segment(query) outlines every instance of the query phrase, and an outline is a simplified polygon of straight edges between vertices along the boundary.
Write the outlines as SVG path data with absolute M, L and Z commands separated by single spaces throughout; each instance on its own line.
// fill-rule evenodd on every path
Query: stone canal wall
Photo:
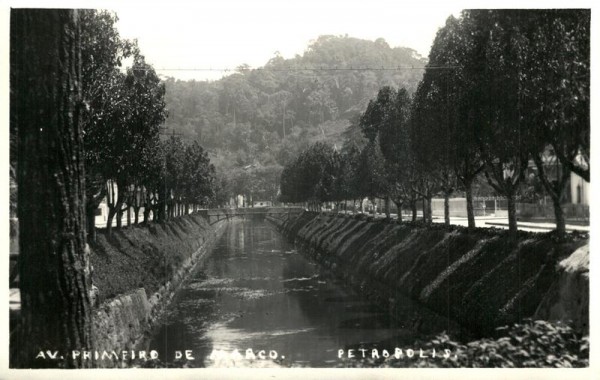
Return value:
M 152 329 L 186 276 L 193 270 L 196 265 L 206 259 L 230 218 L 209 224 L 205 218 L 197 214 L 181 217 L 164 224 L 151 224 L 147 226 L 133 226 L 114 231 L 111 237 L 100 231 L 95 242 L 91 243 L 92 252 L 91 259 L 93 267 L 92 279 L 96 294 L 96 304 L 93 321 L 96 351 L 115 351 L 120 354 L 123 350 L 136 350 Z M 110 367 L 128 362 L 124 361 L 101 360 L 98 365 Z
M 588 269 L 583 258 L 567 260 L 577 249 L 583 247 L 578 254 L 586 257 L 587 237 L 576 237 L 565 243 L 557 244 L 549 234 L 520 233 L 516 243 L 510 243 L 504 230 L 480 229 L 470 232 L 461 227 L 437 224 L 430 226 L 377 219 L 362 215 L 324 214 L 305 212 L 298 216 L 268 217 L 271 222 L 304 253 L 345 279 L 370 297 L 390 306 L 392 310 L 397 307 L 398 294 L 408 296 L 440 314 L 450 318 L 477 334 L 490 333 L 495 327 L 513 323 L 532 316 L 543 319 L 574 320 L 580 329 L 587 330 L 588 280 Z M 579 295 L 574 302 L 567 302 L 574 293 Z

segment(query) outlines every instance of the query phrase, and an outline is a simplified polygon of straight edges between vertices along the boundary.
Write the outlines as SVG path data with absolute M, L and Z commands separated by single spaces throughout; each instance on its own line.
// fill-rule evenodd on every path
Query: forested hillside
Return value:
M 382 39 L 370 41 L 343 36 L 321 36 L 310 44 L 302 56 L 285 59 L 277 53 L 261 68 L 251 69 L 244 65 L 239 66 L 235 73 L 215 82 L 185 81 L 170 79 L 166 81 L 166 102 L 169 115 L 166 121 L 167 130 L 180 134 L 187 140 L 196 140 L 211 153 L 211 159 L 221 176 L 227 177 L 224 182 L 229 194 L 245 194 L 255 199 L 275 199 L 278 189 L 278 180 L 282 167 L 312 142 L 326 141 L 339 147 L 343 139 L 342 134 L 350 124 L 350 120 L 363 112 L 369 101 L 382 86 L 404 87 L 412 94 L 424 72 L 420 69 L 427 61 L 410 48 L 391 47 Z

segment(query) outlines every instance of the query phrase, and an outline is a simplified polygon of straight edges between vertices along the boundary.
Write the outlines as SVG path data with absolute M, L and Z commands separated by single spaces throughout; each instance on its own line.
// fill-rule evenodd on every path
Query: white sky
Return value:
M 597 126 L 600 94 L 596 69 L 600 56 L 597 50 L 599 33 L 600 11 L 597 0 L 527 0 L 484 1 L 466 0 L 446 2 L 430 0 L 422 0 L 409 2 L 372 0 L 351 1 L 312 0 L 246 1 L 247 5 L 229 0 L 208 0 L 192 8 L 178 0 L 145 2 L 135 1 L 133 9 L 126 9 L 116 1 L 94 0 L 0 0 L 0 116 L 0 161 L 4 168 L 8 168 L 9 116 L 8 106 L 9 90 L 8 47 L 10 7 L 82 7 L 115 9 L 121 18 L 119 27 L 123 36 L 137 38 L 148 61 L 157 68 L 170 67 L 235 67 L 243 63 L 261 67 L 278 50 L 287 58 L 302 53 L 311 39 L 323 34 L 347 34 L 354 37 L 370 39 L 382 37 L 392 46 L 408 46 L 426 56 L 437 30 L 451 13 L 457 14 L 462 8 L 554 8 L 579 7 L 592 8 L 592 104 L 591 108 L 592 126 Z M 536 371 L 540 377 L 558 379 L 581 377 L 591 378 L 591 372 L 599 373 L 600 345 L 591 344 L 592 371 L 576 372 L 546 370 Z M 8 170 L 0 179 L 1 213 L 0 230 L 8 232 Z M 507 377 L 497 372 L 476 370 L 452 372 L 452 378 Z M 600 320 L 598 291 L 592 292 L 590 320 Z M 0 374 L 4 373 L 8 365 L 8 343 L 0 345 Z M 131 377 L 164 378 L 165 372 L 140 372 L 131 370 Z M 7 335 L 8 313 L 0 313 L 0 333 Z M 599 231 L 594 221 L 590 250 L 596 251 Z M 592 128 L 592 145 L 599 146 L 598 128 Z M 591 260 L 592 272 L 597 275 L 600 270 L 600 260 Z M 514 378 L 532 377 L 530 372 L 509 372 Z M 600 167 L 600 155 L 592 153 L 592 167 Z M 600 197 L 592 197 L 592 210 L 600 210 Z M 0 278 L 8 278 L 8 265 L 0 266 Z M 598 277 L 593 275 L 590 279 L 590 287 L 598 290 Z M 8 292 L 0 292 L 0 304 L 7 305 Z M 59 374 L 65 378 L 77 378 L 81 374 L 71 372 Z M 338 377 L 358 378 L 350 372 L 338 372 Z M 273 376 L 273 373 L 256 372 L 254 378 Z M 592 324 L 592 335 L 598 338 L 598 324 Z M 34 372 L 21 372 L 20 378 L 33 377 Z M 8 252 L 8 240 L 4 234 L 3 244 L 4 252 Z M 207 73 L 195 72 L 196 79 L 205 79 Z M 397 377 L 399 373 L 386 371 L 387 378 Z M 44 378 L 49 374 L 39 372 L 35 378 Z M 219 373 L 203 371 L 200 376 Z M 219 79 L 223 73 L 218 73 L 212 77 Z
M 222 0 L 206 2 L 192 7 L 188 5 L 174 6 L 167 2 L 152 5 L 130 7 L 117 5 L 113 7 L 120 19 L 117 25 L 123 38 L 137 38 L 142 52 L 159 73 L 182 79 L 218 79 L 229 73 L 217 71 L 162 71 L 157 69 L 192 68 L 234 69 L 245 62 L 252 67 L 263 66 L 278 50 L 285 59 L 303 53 L 311 40 L 325 34 L 342 35 L 373 40 L 380 37 L 384 38 L 390 46 L 403 46 L 412 48 L 426 58 L 437 31 L 451 14 L 458 16 L 461 9 L 452 3 L 435 3 L 428 2 L 405 5 L 399 2 L 375 0 L 363 1 L 244 1 Z

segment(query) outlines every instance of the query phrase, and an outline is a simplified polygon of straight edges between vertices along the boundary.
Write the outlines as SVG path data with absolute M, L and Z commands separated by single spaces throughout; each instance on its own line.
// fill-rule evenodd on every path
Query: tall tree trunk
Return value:
M 116 224 L 116 228 L 119 229 L 122 227 L 122 220 L 124 211 L 123 206 L 126 199 L 126 192 L 121 190 L 126 188 L 125 183 L 121 180 L 117 180 L 116 184 L 117 186 L 117 196 L 115 208 Z
M 564 214 L 563 210 L 561 206 L 559 198 L 553 197 L 553 202 L 555 217 L 556 228 L 556 232 L 559 238 L 563 239 L 566 233 L 566 226 Z
M 95 212 L 97 208 L 92 203 L 88 202 L 86 202 L 86 210 L 87 236 L 87 240 L 93 242 L 96 240 L 96 236 L 95 217 L 96 217 Z
M 508 205 L 508 221 L 510 234 L 512 238 L 516 238 L 517 230 L 517 221 L 516 210 L 515 199 L 514 194 L 510 193 L 510 194 L 506 196 Z
M 90 293 L 91 287 L 89 253 L 86 242 L 84 161 L 80 109 L 81 99 L 80 76 L 80 52 L 78 12 L 71 10 L 12 9 L 11 14 L 11 72 L 12 108 L 18 139 L 18 173 L 19 265 L 21 308 L 21 321 L 17 336 L 18 360 L 10 365 L 21 367 L 61 367 L 72 368 L 90 366 L 91 361 L 65 354 L 73 350 L 88 350 L 93 349 Z M 35 359 L 39 352 L 47 350 L 57 351 L 66 355 L 58 360 Z
M 413 197 L 410 202 L 411 204 L 412 217 L 412 221 L 415 222 L 417 219 L 417 202 L 416 198 Z
M 464 185 L 465 187 L 466 201 L 467 213 L 468 223 L 468 227 L 470 230 L 474 229 L 476 225 L 475 222 L 474 210 L 473 206 L 472 187 L 472 181 L 465 181 Z
M 449 199 L 450 193 L 448 192 L 444 192 L 444 215 L 445 225 L 450 225 L 450 218 Z
M 400 199 L 396 200 L 394 200 L 395 205 L 396 203 L 397 211 L 397 220 L 400 222 L 402 222 L 402 211 L 403 201 Z
M 425 198 L 423 198 L 422 201 L 422 209 L 423 221 L 426 222 L 427 222 L 427 207 Z
M 168 216 L 168 192 L 163 187 L 159 192 L 159 198 L 157 204 L 157 210 L 158 210 L 157 214 L 160 222 L 166 221 Z
M 389 196 L 386 196 L 385 201 L 385 208 L 384 206 L 385 211 L 386 219 L 390 219 L 391 218 L 390 213 L 390 203 L 391 201 Z
M 122 227 L 122 222 L 123 212 L 122 205 L 119 205 L 119 206 L 116 213 L 116 228 L 119 229 Z
M 137 225 L 139 221 L 139 212 L 141 208 L 141 206 L 134 206 L 134 224 Z
M 107 190 L 107 203 L 108 211 L 106 227 L 107 229 L 107 233 L 109 236 L 112 232 L 112 223 L 115 216 L 118 205 L 117 200 L 117 192 L 115 189 L 115 184 L 113 180 L 111 180 L 106 182 Z
M 106 227 L 108 236 L 109 235 L 111 235 L 112 231 L 112 224 L 114 217 L 116 213 L 116 209 L 114 206 L 110 206 L 109 204 L 109 208 L 107 216 L 107 222 Z
M 143 199 L 143 224 L 147 224 L 150 220 L 150 213 L 152 210 L 152 200 L 151 196 L 150 191 L 146 191 L 146 192 Z
M 104 198 L 106 194 L 106 185 L 102 184 L 99 189 L 94 189 L 99 191 L 95 193 L 86 182 L 86 207 L 87 234 L 88 241 L 96 241 L 96 230 L 95 221 L 96 217 L 95 213 Z
M 126 216 L 127 220 L 127 226 L 130 226 L 131 224 L 131 206 L 128 202 L 127 204 Z
M 425 222 L 429 224 L 432 223 L 432 194 L 431 196 L 429 192 L 428 194 L 424 199 L 425 206 L 424 208 L 426 212 L 425 218 Z
M 549 180 L 547 170 L 542 159 L 540 152 L 537 152 L 532 155 L 538 169 L 538 177 L 541 181 L 546 191 L 550 196 L 552 200 L 555 214 L 556 232 L 559 239 L 564 239 L 566 232 L 566 228 L 564 214 L 560 202 L 569 182 L 571 175 L 570 167 L 562 163 L 556 169 L 557 175 L 554 181 Z
M 161 205 L 160 200 L 158 200 L 156 204 L 153 205 L 153 221 L 156 222 L 160 222 L 164 216 L 164 215 L 160 214 L 163 209 L 163 207 Z
M 151 211 L 151 209 L 148 205 L 144 207 L 143 216 L 143 224 L 148 224 L 149 220 L 150 213 Z

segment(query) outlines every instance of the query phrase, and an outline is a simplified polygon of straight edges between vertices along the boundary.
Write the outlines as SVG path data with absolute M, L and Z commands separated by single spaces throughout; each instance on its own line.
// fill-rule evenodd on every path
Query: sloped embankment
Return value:
M 365 216 L 328 215 L 306 212 L 299 216 L 286 219 L 269 218 L 289 239 L 294 240 L 302 251 L 340 275 L 348 279 L 367 294 L 394 308 L 398 294 L 409 296 L 444 316 L 448 316 L 474 332 L 487 333 L 497 326 L 513 323 L 534 315 L 541 301 L 558 278 L 556 263 L 587 243 L 587 239 L 577 239 L 559 245 L 546 234 L 522 233 L 514 244 L 505 239 L 505 231 L 481 229 L 469 233 L 463 228 L 440 225 L 424 226 L 410 223 L 400 224 L 394 221 L 374 220 Z
M 92 249 L 91 262 L 93 266 L 93 284 L 99 288 L 99 298 L 101 302 L 119 295 L 142 287 L 150 294 L 155 292 L 169 281 L 186 260 L 190 259 L 194 252 L 201 246 L 213 229 L 200 215 L 187 215 L 162 224 L 150 224 L 146 226 L 132 226 L 118 230 L 114 230 L 111 236 L 102 231 L 98 232 L 96 241 L 90 244 Z
M 95 340 L 95 350 L 133 350 L 143 342 L 147 334 L 153 327 L 181 283 L 197 264 L 207 257 L 213 245 L 221 234 L 224 226 L 233 221 L 226 219 L 209 225 L 205 218 L 197 214 L 181 217 L 165 223 L 142 226 L 133 226 L 115 231 L 109 236 L 102 232 L 98 233 L 96 241 L 91 244 L 92 282 L 98 289 L 93 321 Z M 97 366 L 108 367 L 124 365 L 125 362 L 116 360 L 102 360 Z

